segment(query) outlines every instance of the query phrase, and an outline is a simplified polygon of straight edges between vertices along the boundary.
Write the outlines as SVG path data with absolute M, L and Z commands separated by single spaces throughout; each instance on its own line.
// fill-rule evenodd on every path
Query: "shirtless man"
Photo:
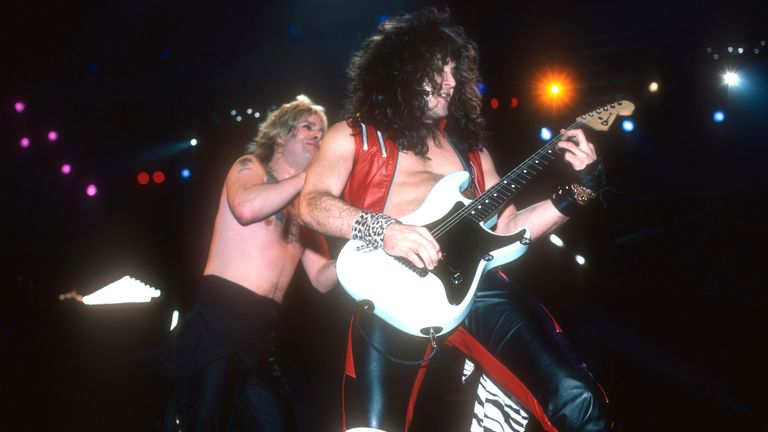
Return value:
M 491 158 L 484 148 L 484 124 L 480 115 L 476 48 L 460 27 L 448 27 L 446 15 L 429 9 L 386 21 L 354 57 L 349 68 L 350 81 L 345 115 L 350 120 L 333 125 L 325 136 L 319 153 L 307 168 L 307 178 L 300 196 L 300 216 L 307 225 L 327 235 L 360 240 L 393 256 L 404 257 L 418 267 L 433 269 L 441 258 L 440 246 L 426 228 L 400 223 L 397 219 L 416 210 L 436 183 L 446 175 L 466 168 L 474 174 L 472 192 L 476 195 L 500 180 Z M 610 428 L 605 416 L 605 400 L 598 386 L 582 365 L 574 363 L 556 326 L 537 303 L 498 272 L 489 272 L 480 284 L 466 321 L 443 340 L 463 351 L 482 367 L 483 371 L 534 415 L 546 430 L 599 431 Z M 424 368 L 394 362 L 390 357 L 423 358 L 429 341 L 399 331 L 373 314 L 358 311 L 351 327 L 344 390 L 345 429 L 407 431 Z M 573 187 L 591 198 L 601 185 L 602 171 L 593 146 L 579 129 L 563 133 L 572 140 L 558 143 L 579 179 L 550 198 L 520 211 L 511 205 L 500 214 L 495 232 L 512 233 L 526 226 L 535 240 L 563 223 L 587 201 L 576 197 Z
M 328 127 L 323 107 L 315 105 L 305 96 L 300 96 L 270 114 L 260 127 L 257 137 L 247 147 L 246 154 L 235 162 L 227 175 L 220 197 L 208 258 L 196 297 L 196 305 L 180 328 L 175 344 L 161 365 L 161 372 L 177 381 L 174 399 L 166 416 L 166 428 L 170 430 L 222 430 L 235 424 L 246 431 L 280 431 L 290 429 L 291 417 L 285 386 L 276 363 L 274 346 L 275 328 L 285 292 L 300 260 L 313 286 L 323 293 L 329 290 L 337 283 L 334 262 L 329 260 L 325 238 L 301 226 L 295 215 L 296 197 L 304 182 L 306 166 L 319 149 L 320 139 Z

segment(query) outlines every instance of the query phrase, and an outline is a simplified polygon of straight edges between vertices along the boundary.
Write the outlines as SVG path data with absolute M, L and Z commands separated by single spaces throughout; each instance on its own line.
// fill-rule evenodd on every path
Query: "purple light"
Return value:
M 97 187 L 93 184 L 89 184 L 86 189 L 86 194 L 90 197 L 92 197 L 96 195 L 97 191 Z
M 22 113 L 25 109 L 25 103 L 21 101 L 14 103 L 14 108 L 17 113 Z
M 29 138 L 25 137 L 22 137 L 20 141 L 20 146 L 23 148 L 27 148 L 30 146 L 30 142 Z
M 71 173 L 72 169 L 71 165 L 66 163 L 61 165 L 61 173 L 65 175 L 67 175 Z
M 58 133 L 55 131 L 50 131 L 47 136 L 49 141 L 52 142 L 56 141 L 58 138 Z

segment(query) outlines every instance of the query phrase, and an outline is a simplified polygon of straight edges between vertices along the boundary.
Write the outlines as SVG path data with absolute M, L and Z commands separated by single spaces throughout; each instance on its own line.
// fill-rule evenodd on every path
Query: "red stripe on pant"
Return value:
M 557 430 L 547 417 L 542 407 L 523 383 L 510 371 L 505 367 L 473 337 L 462 327 L 459 327 L 447 338 L 446 342 L 463 352 L 481 367 L 486 375 L 490 376 L 500 387 L 509 392 L 520 402 L 525 406 L 529 413 L 535 416 L 546 431 L 551 432 L 556 432 Z

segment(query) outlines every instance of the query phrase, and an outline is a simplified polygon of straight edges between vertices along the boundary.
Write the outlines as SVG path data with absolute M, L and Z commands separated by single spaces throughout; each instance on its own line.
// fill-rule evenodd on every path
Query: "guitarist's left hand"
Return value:
M 587 140 L 581 129 L 565 130 L 561 129 L 561 133 L 564 138 L 556 145 L 561 149 L 565 150 L 564 157 L 567 162 L 577 171 L 581 171 L 591 163 L 597 160 L 597 156 L 595 146 Z

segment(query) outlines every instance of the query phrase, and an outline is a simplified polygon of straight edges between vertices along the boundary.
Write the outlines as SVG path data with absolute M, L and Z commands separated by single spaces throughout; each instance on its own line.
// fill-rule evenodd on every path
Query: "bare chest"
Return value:
M 427 157 L 417 156 L 410 152 L 403 152 L 399 153 L 398 167 L 385 210 L 386 213 L 396 217 L 401 217 L 414 211 L 424 200 L 434 185 L 445 175 L 464 169 L 457 154 L 450 144 L 444 142 L 442 146 L 431 145 Z

